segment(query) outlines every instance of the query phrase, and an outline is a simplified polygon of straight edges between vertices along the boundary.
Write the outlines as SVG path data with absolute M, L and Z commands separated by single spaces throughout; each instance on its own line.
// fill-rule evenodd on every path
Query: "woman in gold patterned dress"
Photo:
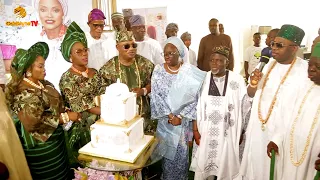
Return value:
M 75 22 L 72 22 L 68 28 L 67 33 L 61 45 L 61 51 L 65 60 L 72 63 L 71 68 L 62 75 L 59 86 L 66 105 L 73 111 L 78 112 L 82 114 L 82 122 L 74 123 L 67 134 L 70 163 L 75 165 L 79 149 L 90 141 L 90 127 L 97 119 L 100 114 L 100 108 L 94 102 L 94 98 L 97 94 L 99 86 L 99 81 L 96 70 L 87 67 L 88 61 L 88 53 L 87 42 L 85 34 Z
M 69 121 L 79 121 L 81 114 L 69 111 L 65 111 L 60 94 L 58 92 L 50 82 L 44 80 L 45 74 L 44 64 L 49 52 L 48 44 L 39 41 L 27 50 L 22 49 L 18 49 L 13 60 L 11 73 L 12 79 L 6 88 L 6 93 L 7 105 L 12 112 L 15 119 L 16 128 L 23 147 L 30 170 L 33 179 L 51 179 L 55 180 L 60 179 L 66 179 L 69 170 L 68 166 L 67 155 L 63 130 L 61 126 Z

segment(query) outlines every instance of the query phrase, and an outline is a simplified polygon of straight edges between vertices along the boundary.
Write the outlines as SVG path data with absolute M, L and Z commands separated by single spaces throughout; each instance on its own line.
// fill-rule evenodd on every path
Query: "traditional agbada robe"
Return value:
M 254 179 L 265 180 L 269 179 L 270 167 L 270 158 L 268 157 L 266 152 L 269 141 L 274 141 L 276 132 L 276 124 L 280 121 L 285 124 L 290 120 L 299 92 L 304 86 L 303 82 L 308 81 L 307 70 L 308 66 L 307 62 L 298 57 L 296 57 L 291 64 L 281 64 L 272 58 L 262 71 L 263 76 L 258 85 L 251 111 L 251 114 L 248 127 L 246 133 L 247 138 L 241 166 L 241 175 L 246 179 Z M 302 29 L 293 25 L 283 25 L 276 37 L 278 37 L 286 39 L 297 45 L 300 45 L 305 33 Z
M 116 48 L 116 41 L 110 37 L 106 36 L 107 35 L 102 34 L 100 39 L 97 39 L 99 40 L 93 38 L 90 33 L 86 33 L 87 43 L 88 41 L 88 47 L 90 50 L 88 60 L 88 67 L 96 69 L 97 71 L 109 60 L 114 57 L 118 55 L 118 52 Z
M 152 62 L 155 65 L 164 63 L 164 58 L 162 55 L 162 51 L 163 53 L 161 46 L 159 42 L 151 38 L 147 37 L 143 37 L 143 40 L 141 41 L 136 41 L 136 42 L 138 45 L 137 50 L 137 54 L 138 54 L 146 58 Z M 144 27 L 146 26 L 145 19 L 143 16 L 137 15 L 133 15 L 130 19 L 129 21 L 133 29 L 137 28 Z M 135 32 L 139 33 L 136 29 Z
M 116 82 L 119 77 L 121 82 L 127 85 L 130 90 L 134 88 L 142 88 L 151 83 L 151 76 L 154 66 L 149 60 L 137 54 L 134 61 L 130 66 L 126 66 L 122 65 L 119 61 L 119 57 L 117 56 L 108 61 L 100 70 L 98 75 L 101 80 L 101 88 L 99 94 L 104 94 L 106 87 Z M 137 103 L 139 106 L 139 114 L 144 114 L 150 117 L 150 113 L 149 98 L 148 96 L 141 96 L 137 98 Z
M 228 180 L 233 178 L 238 175 L 240 166 L 239 155 L 239 146 L 242 124 L 241 102 L 246 93 L 246 87 L 243 77 L 231 71 L 227 71 L 225 76 L 218 78 L 214 77 L 211 72 L 208 72 L 204 83 L 201 92 L 197 107 L 197 120 L 198 130 L 201 136 L 200 144 L 199 146 L 194 143 L 194 148 L 192 157 L 192 161 L 190 169 L 195 172 L 195 179 L 203 180 L 213 175 L 218 176 L 218 179 L 224 179 Z
M 279 153 L 276 157 L 276 161 L 275 170 L 276 168 L 275 178 L 278 180 L 312 180 L 316 174 L 316 170 L 314 168 L 314 162 L 318 159 L 318 155 L 320 152 L 320 133 L 319 135 L 320 127 L 320 86 L 316 85 L 312 82 L 309 82 L 298 95 L 298 99 L 295 104 L 293 111 L 290 112 L 292 115 L 289 121 L 279 122 L 276 125 L 276 131 L 275 135 L 278 139 L 271 139 L 277 144 Z M 305 157 L 301 164 L 297 166 L 293 165 L 301 159 L 305 152 Z M 311 134 L 309 147 L 305 150 L 309 134 L 310 136 Z M 282 111 L 287 111 L 284 104 Z M 293 162 L 291 161 L 291 155 L 293 158 Z M 299 113 L 300 108 L 301 108 L 301 112 Z M 291 137 L 293 141 L 291 142 Z M 304 98 L 305 102 L 303 103 Z
M 4 163 L 7 167 L 9 171 L 9 180 L 32 180 L 31 176 L 21 144 L 14 125 L 10 115 L 8 112 L 7 107 L 5 101 L 4 93 L 0 89 L 0 114 L 1 118 L 0 123 L 0 144 L 1 148 L 0 155 L 0 162 Z
M 229 64 L 227 68 L 227 69 L 232 70 L 233 70 L 234 65 L 234 61 L 233 50 L 231 39 L 228 35 L 222 34 L 218 35 L 209 34 L 201 39 L 198 52 L 198 68 L 204 71 L 209 71 L 210 69 L 209 63 L 210 61 L 210 56 L 211 56 L 213 52 L 213 48 L 220 46 L 224 46 L 229 48 L 230 49 L 229 58 L 228 56 Z
M 259 119 L 258 114 L 259 114 L 258 107 L 259 103 L 261 103 L 261 114 L 263 118 L 267 118 L 268 111 L 281 80 L 289 70 L 290 64 L 281 64 L 272 59 L 270 61 L 264 68 L 262 72 L 264 75 L 260 81 L 253 102 L 250 119 L 246 133 L 247 138 L 241 166 L 241 174 L 246 179 L 253 180 L 265 180 L 269 179 L 270 163 L 270 159 L 267 155 L 267 146 L 275 131 L 275 123 L 278 121 L 287 121 L 292 113 L 300 88 L 303 87 L 302 82 L 307 81 L 307 62 L 297 57 L 295 62 L 283 85 L 280 87 L 274 107 L 269 119 L 266 124 L 264 132 L 262 129 L 262 124 Z M 266 75 L 271 70 L 266 86 L 260 100 L 263 82 L 266 80 Z M 285 106 L 285 111 L 281 111 L 281 106 Z M 287 118 L 276 118 L 278 117 L 289 117 Z M 273 70 L 271 67 L 274 65 Z
M 312 81 L 307 81 L 298 95 L 298 99 L 294 107 L 293 115 L 289 121 L 278 121 L 276 124 L 274 137 L 272 140 L 278 147 L 278 154 L 276 157 L 276 173 L 275 175 L 276 179 L 305 180 L 313 179 L 316 173 L 314 167 L 314 163 L 317 159 L 320 151 L 320 137 L 319 133 L 320 127 L 320 86 Z M 308 70 L 312 80 L 313 76 L 317 77 L 317 65 L 310 62 Z M 313 49 L 311 58 L 320 58 L 320 42 Z M 284 104 L 282 111 L 286 110 Z M 281 118 L 289 118 L 287 117 L 278 117 Z
M 86 37 L 90 51 L 88 58 L 88 66 L 89 68 L 93 68 L 97 70 L 99 70 L 108 60 L 117 55 L 116 42 L 111 38 L 110 40 L 106 35 L 102 34 L 101 33 L 101 37 L 98 39 L 93 38 L 90 32 L 88 32 L 87 34 L 86 32 Z M 95 9 L 91 10 L 88 16 L 88 24 L 93 21 L 104 21 L 106 18 L 103 12 L 99 9 L 95 8 Z
M 138 54 L 146 58 L 152 62 L 155 65 L 164 63 L 164 58 L 161 54 L 163 51 L 159 42 L 151 38 L 145 37 L 146 38 L 142 41 L 136 41 L 136 42 L 138 45 L 137 50 L 137 54 Z

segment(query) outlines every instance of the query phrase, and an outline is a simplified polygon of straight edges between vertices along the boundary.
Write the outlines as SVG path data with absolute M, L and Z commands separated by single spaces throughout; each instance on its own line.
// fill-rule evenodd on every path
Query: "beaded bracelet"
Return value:
M 66 113 L 61 113 L 62 121 L 63 119 L 63 124 L 64 124 L 70 121 L 68 114 L 65 112 Z
M 61 113 L 60 115 L 62 119 L 64 125 L 66 123 L 66 119 L 64 113 Z
M 249 86 L 253 88 L 257 88 L 258 85 L 253 85 L 250 83 L 249 82 Z

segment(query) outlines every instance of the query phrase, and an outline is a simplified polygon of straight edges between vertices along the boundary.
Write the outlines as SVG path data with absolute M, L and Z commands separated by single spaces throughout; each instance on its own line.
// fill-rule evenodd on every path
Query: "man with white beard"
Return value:
M 240 166 L 239 153 L 239 148 L 240 138 L 242 134 L 242 117 L 241 104 L 243 99 L 247 93 L 244 78 L 240 75 L 231 71 L 227 70 L 229 53 L 230 53 L 229 48 L 222 46 L 218 46 L 213 49 L 213 53 L 210 58 L 210 64 L 211 71 L 207 72 L 207 75 L 202 87 L 197 107 L 197 120 L 193 122 L 193 131 L 195 140 L 190 170 L 195 172 L 195 180 L 203 180 L 215 176 L 219 179 L 233 180 L 238 175 Z

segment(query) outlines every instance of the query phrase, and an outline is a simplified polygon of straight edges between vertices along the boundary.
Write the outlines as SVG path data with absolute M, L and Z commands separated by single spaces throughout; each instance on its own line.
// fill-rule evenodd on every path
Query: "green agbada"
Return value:
M 28 50 L 22 49 L 18 49 L 16 52 L 13 60 L 11 66 L 15 71 L 11 72 L 15 75 L 19 77 L 22 77 L 28 68 L 33 64 L 37 57 L 38 56 L 42 56 L 45 60 L 48 56 L 49 52 L 49 48 L 46 42 L 37 42 L 37 43 L 31 46 Z
M 312 51 L 311 57 L 315 57 L 320 58 L 320 43 L 317 43 L 314 47 Z
M 70 62 L 70 58 L 71 50 L 72 46 L 77 42 L 81 42 L 87 49 L 87 40 L 85 34 L 79 26 L 73 21 L 68 28 L 65 36 L 62 43 L 61 44 L 61 51 L 63 56 L 66 61 Z
M 292 25 L 287 24 L 283 25 L 277 35 L 277 37 L 281 37 L 289 40 L 297 44 L 298 45 L 300 45 L 305 35 L 305 33 L 302 29 L 298 27 L 293 25 Z

